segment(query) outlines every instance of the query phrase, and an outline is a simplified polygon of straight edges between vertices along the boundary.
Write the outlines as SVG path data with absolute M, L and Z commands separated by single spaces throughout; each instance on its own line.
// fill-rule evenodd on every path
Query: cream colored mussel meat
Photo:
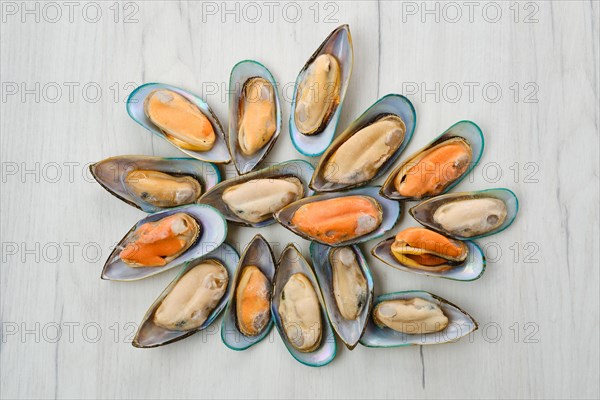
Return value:
M 367 282 L 362 272 L 355 254 L 350 247 L 334 248 L 330 253 L 330 263 L 332 267 L 333 283 L 333 292 L 336 303 L 342 317 L 347 320 L 352 320 L 356 319 L 364 307 L 367 301 Z
M 326 180 L 334 183 L 353 184 L 364 182 L 373 178 L 381 166 L 393 155 L 403 142 L 406 131 L 406 126 L 400 117 L 396 115 L 385 115 L 355 133 L 338 148 L 325 164 L 323 175 Z
M 185 273 L 163 300 L 154 315 L 154 324 L 169 330 L 185 331 L 198 328 L 204 323 L 222 298 L 226 291 L 229 277 L 226 268 L 219 262 L 215 260 L 207 260 Z
M 150 170 L 135 170 L 128 173 L 125 178 L 125 184 L 131 192 L 146 202 L 157 207 L 174 207 L 182 205 L 194 203 L 201 195 L 201 185 L 197 180 L 189 176 L 175 176 L 162 172 Z
M 258 77 L 254 77 L 245 82 L 239 104 L 239 119 L 238 142 L 242 153 L 246 155 L 252 155 L 265 146 L 272 138 L 277 128 L 275 95 L 273 87 L 266 79 Z
M 310 281 L 303 273 L 295 273 L 288 280 L 282 290 L 278 311 L 281 317 L 282 323 L 286 336 L 293 347 L 302 352 L 310 352 L 315 350 L 320 345 L 322 334 L 321 316 L 320 305 L 315 290 Z
M 283 177 L 279 178 L 270 178 L 250 180 L 244 183 L 230 187 L 223 193 L 222 198 L 229 209 L 238 217 L 251 223 L 255 223 L 263 221 L 271 217 L 276 212 L 285 206 L 303 197 L 304 193 L 304 188 L 302 183 L 297 177 Z
M 417 297 L 410 299 L 400 299 L 383 301 L 377 305 L 373 311 L 373 318 L 375 323 L 380 327 L 387 327 L 399 332 L 410 334 L 419 334 L 432 333 L 441 331 L 447 327 L 449 321 L 447 317 L 439 306 L 429 301 Z
M 303 79 L 298 88 L 294 116 L 296 126 L 301 133 L 307 135 L 311 135 L 319 133 L 323 130 L 338 104 L 339 100 L 341 81 L 341 74 L 339 62 L 332 54 L 322 54 L 313 61 L 306 71 Z
M 437 224 L 451 234 L 466 237 L 471 237 L 481 235 L 491 231 L 497 228 L 504 223 L 507 215 L 507 210 L 506 205 L 502 200 L 494 198 L 478 198 L 474 199 L 467 199 L 455 201 L 444 204 L 437 208 L 433 215 L 433 222 Z

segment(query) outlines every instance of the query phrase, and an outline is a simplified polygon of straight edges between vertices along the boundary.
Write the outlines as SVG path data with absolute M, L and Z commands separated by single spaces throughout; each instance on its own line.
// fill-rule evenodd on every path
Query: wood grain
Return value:
M 233 14 L 225 14 L 224 3 L 135 1 L 114 6 L 113 2 L 78 3 L 70 22 L 66 4 L 59 2 L 61 18 L 41 3 L 3 2 L 0 47 L 2 92 L 0 157 L 2 162 L 1 221 L 2 265 L 0 272 L 2 339 L 0 354 L 1 398 L 473 398 L 598 398 L 599 260 L 599 7 L 597 2 L 476 2 L 472 15 L 463 3 L 382 2 L 276 3 L 271 20 L 267 6 L 258 1 L 259 19 L 247 3 L 227 3 Z M 473 336 L 452 344 L 422 348 L 370 349 L 359 346 L 351 352 L 339 346 L 335 361 L 317 370 L 300 365 L 289 355 L 275 330 L 262 343 L 244 352 L 232 352 L 221 343 L 218 324 L 181 342 L 154 350 L 134 349 L 129 343 L 134 326 L 176 271 L 136 283 L 101 282 L 99 273 L 111 247 L 143 214 L 112 197 L 88 177 L 87 163 L 118 154 L 177 156 L 179 152 L 134 123 L 125 112 L 125 99 L 134 86 L 147 82 L 164 82 L 184 87 L 205 97 L 223 122 L 227 121 L 227 83 L 232 65 L 248 57 L 263 62 L 275 76 L 286 99 L 301 66 L 330 31 L 343 22 L 351 24 L 356 62 L 339 126 L 344 127 L 379 97 L 392 92 L 407 94 L 417 109 L 417 131 L 405 154 L 412 153 L 459 119 L 473 119 L 483 129 L 487 144 L 482 163 L 456 190 L 508 187 L 518 194 L 521 207 L 516 223 L 501 234 L 480 240 L 490 260 L 485 276 L 471 284 L 428 278 L 393 270 L 368 255 L 377 294 L 408 289 L 429 290 L 465 308 L 481 325 Z M 296 242 L 307 256 L 309 244 L 277 225 L 260 230 L 272 243 L 277 257 L 287 242 Z M 290 103 L 284 102 L 284 130 L 267 163 L 301 157 L 292 147 L 286 128 Z M 242 250 L 257 230 L 232 227 L 228 239 Z M 406 212 L 396 230 L 416 224 Z M 40 9 L 39 23 L 22 6 Z M 226 176 L 233 176 L 233 165 L 221 168 Z M 92 22 L 96 6 L 102 11 L 98 22 Z M 365 254 L 376 243 L 361 245 Z M 296 5 L 302 12 L 295 22 Z

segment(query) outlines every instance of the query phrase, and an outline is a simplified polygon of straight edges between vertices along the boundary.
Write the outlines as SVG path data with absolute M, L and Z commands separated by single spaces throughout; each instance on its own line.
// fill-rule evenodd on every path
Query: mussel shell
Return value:
M 333 31 L 309 59 L 301 70 L 297 77 L 292 100 L 289 124 L 290 137 L 295 148 L 302 154 L 306 156 L 320 156 L 332 142 L 342 109 L 344 99 L 352 71 L 354 58 L 352 40 L 348 25 L 342 25 Z M 318 56 L 323 54 L 330 54 L 336 57 L 340 65 L 341 80 L 339 102 L 332 116 L 330 117 L 324 130 L 317 134 L 311 135 L 305 135 L 300 132 L 295 124 L 294 111 L 296 107 L 296 98 L 298 88 L 304 77 L 305 72 L 310 65 Z
M 309 186 L 318 192 L 335 191 L 356 187 L 363 186 L 383 175 L 396 161 L 409 143 L 415 130 L 416 122 L 416 112 L 411 102 L 406 97 L 396 94 L 388 94 L 378 100 L 344 130 L 331 144 L 320 159 L 319 163 L 316 168 Z M 326 180 L 323 175 L 326 163 L 339 147 L 351 137 L 360 130 L 374 122 L 380 115 L 393 114 L 399 116 L 406 126 L 406 130 L 404 138 L 400 146 L 394 153 L 379 169 L 375 176 L 368 181 L 352 184 L 333 183 Z
M 245 60 L 237 63 L 233 68 L 231 72 L 229 84 L 230 91 L 229 98 L 229 133 L 227 137 L 229 150 L 235 166 L 239 174 L 245 174 L 253 170 L 268 154 L 274 145 L 278 138 L 281 130 L 281 109 L 279 95 L 277 89 L 277 84 L 271 73 L 265 66 L 258 62 L 253 60 Z M 269 142 L 254 154 L 249 156 L 242 153 L 239 148 L 238 139 L 239 115 L 238 109 L 240 100 L 244 86 L 247 80 L 254 77 L 259 77 L 264 79 L 270 83 L 273 87 L 276 112 L 276 130 Z
M 266 220 L 256 223 L 251 223 L 240 218 L 231 211 L 222 199 L 223 193 L 230 187 L 241 184 L 254 179 L 266 178 L 291 177 L 296 177 L 303 183 L 305 196 L 310 196 L 313 192 L 308 186 L 308 181 L 314 170 L 311 164 L 303 160 L 292 160 L 278 164 L 234 178 L 226 180 L 216 185 L 199 199 L 199 202 L 210 205 L 218 210 L 228 221 L 240 226 L 261 227 L 270 225 L 275 222 L 274 218 L 270 218 Z
M 310 251 L 314 269 L 325 304 L 328 316 L 334 329 L 344 344 L 351 350 L 356 346 L 365 329 L 371 313 L 374 285 L 372 276 L 367 263 L 357 245 L 351 246 L 362 272 L 366 279 L 367 283 L 367 301 L 358 317 L 354 320 L 350 321 L 343 318 L 337 305 L 333 291 L 333 272 L 330 260 L 330 253 L 334 248 L 315 242 L 311 242 Z
M 467 140 L 472 150 L 472 158 L 469 166 L 461 176 L 445 188 L 439 195 L 448 192 L 470 173 L 480 160 L 484 146 L 484 139 L 483 134 L 478 125 L 471 121 L 465 120 L 456 123 L 449 128 L 434 140 L 418 151 L 412 154 L 404 161 L 397 166 L 388 176 L 381 189 L 381 194 L 386 198 L 398 200 L 423 200 L 432 196 L 425 197 L 416 199 L 411 197 L 401 196 L 397 191 L 394 185 L 394 179 L 403 166 L 421 153 L 453 137 L 461 137 Z
M 275 214 L 275 219 L 283 226 L 306 240 L 317 241 L 313 238 L 307 237 L 304 233 L 292 226 L 291 219 L 298 208 L 307 203 L 340 197 L 358 195 L 370 196 L 380 204 L 382 212 L 382 223 L 377 229 L 365 235 L 343 242 L 336 244 L 321 243 L 327 246 L 335 247 L 346 246 L 367 241 L 381 237 L 388 231 L 394 227 L 400 216 L 402 207 L 400 202 L 387 199 L 379 195 L 379 186 L 367 186 L 361 188 L 340 192 L 320 194 L 304 198 L 288 205 Z
M 224 242 L 227 234 L 227 224 L 222 215 L 212 207 L 202 204 L 197 204 L 173 208 L 147 216 L 134 225 L 127 234 L 123 237 L 107 259 L 102 272 L 101 278 L 106 280 L 125 281 L 132 281 L 142 279 L 195 260 L 214 250 Z M 172 261 L 161 267 L 131 267 L 122 261 L 119 254 L 135 232 L 142 224 L 155 221 L 180 212 L 187 213 L 197 221 L 201 229 L 199 238 L 188 250 Z
M 331 362 L 335 357 L 337 351 L 337 347 L 334 333 L 328 318 L 318 282 L 309 263 L 307 261 L 293 244 L 289 244 L 282 252 L 277 264 L 277 270 L 275 275 L 271 306 L 272 312 L 277 329 L 285 345 L 292 356 L 298 361 L 303 364 L 314 367 L 322 366 Z M 294 348 L 289 342 L 285 333 L 280 315 L 278 310 L 279 308 L 281 292 L 289 279 L 294 273 L 302 273 L 310 280 L 315 291 L 321 307 L 322 330 L 321 341 L 318 348 L 311 352 L 301 352 Z M 288 260 L 296 259 L 300 262 L 296 265 Z
M 391 246 L 394 242 L 396 238 L 392 237 L 380 242 L 373 247 L 371 253 L 377 258 L 386 264 L 397 269 L 407 272 L 434 277 L 438 277 L 458 281 L 472 281 L 481 277 L 485 271 L 486 265 L 486 260 L 482 250 L 475 242 L 469 241 L 465 241 L 468 251 L 467 257 L 463 262 L 459 263 L 449 270 L 441 272 L 427 271 L 409 267 L 402 264 L 397 260 L 391 252 Z
M 229 298 L 229 294 L 232 289 L 232 277 L 236 272 L 236 268 L 239 261 L 239 256 L 236 250 L 232 246 L 225 242 L 215 249 L 202 257 L 187 263 L 186 265 L 176 277 L 163 291 L 151 306 L 143 318 L 132 343 L 134 347 L 143 348 L 150 348 L 169 344 L 187 337 L 197 332 L 207 328 L 218 316 L 225 307 Z M 166 329 L 155 324 L 153 320 L 154 314 L 163 300 L 185 273 L 194 267 L 209 259 L 214 259 L 220 262 L 227 270 L 229 277 L 227 288 L 223 296 L 218 304 L 206 320 L 200 327 L 186 331 L 178 331 Z
M 208 162 L 219 163 L 229 163 L 231 160 L 228 150 L 223 129 L 216 115 L 205 101 L 201 98 L 183 89 L 170 85 L 159 83 L 147 83 L 136 88 L 130 95 L 127 101 L 126 107 L 128 113 L 133 120 L 153 133 L 188 155 L 196 159 Z M 149 120 L 144 111 L 144 102 L 147 96 L 154 90 L 164 89 L 176 92 L 184 97 L 192 103 L 196 105 L 209 120 L 215 132 L 216 138 L 213 148 L 207 151 L 193 151 L 180 148 L 168 139 L 165 136 L 158 127 L 157 127 Z
M 495 234 L 501 232 L 511 225 L 516 217 L 519 205 L 517 196 L 511 190 L 502 188 L 469 192 L 451 193 L 434 197 L 420 203 L 410 209 L 409 212 L 414 219 L 421 224 L 433 230 L 448 236 L 461 240 L 469 240 L 483 237 Z M 452 201 L 468 199 L 473 199 L 475 198 L 495 198 L 501 200 L 505 203 L 507 212 L 506 218 L 500 226 L 493 230 L 484 234 L 470 237 L 465 237 L 457 235 L 445 230 L 433 221 L 433 215 L 437 208 L 444 204 Z
M 386 327 L 378 327 L 373 321 L 373 317 L 369 318 L 366 330 L 360 341 L 361 344 L 367 347 L 398 347 L 414 345 L 426 345 L 452 342 L 474 331 L 478 328 L 477 322 L 467 313 L 455 305 L 436 295 L 424 291 L 416 290 L 404 291 L 386 294 L 377 297 L 374 304 L 374 308 L 381 302 L 386 300 L 407 299 L 418 297 L 436 304 L 440 307 L 449 320 L 448 326 L 443 330 L 439 332 L 423 334 L 409 334 L 398 332 Z
M 200 183 L 203 193 L 221 181 L 220 171 L 214 164 L 205 162 L 192 158 L 169 158 L 146 156 L 133 156 L 121 156 L 111 157 L 90 165 L 90 171 L 95 180 L 105 189 L 116 197 L 130 205 L 149 213 L 155 212 L 167 209 L 153 205 L 145 201 L 128 189 L 125 179 L 128 173 L 135 170 L 154 170 L 172 175 L 187 176 L 193 177 Z
M 233 281 L 233 285 L 229 297 L 229 302 L 222 320 L 221 329 L 221 338 L 223 342 L 228 348 L 238 351 L 244 350 L 259 342 L 265 338 L 271 330 L 273 323 L 273 315 L 261 333 L 253 337 L 245 336 L 239 329 L 236 319 L 236 293 L 241 273 L 246 266 L 251 265 L 258 267 L 268 280 L 273 284 L 273 279 L 276 271 L 274 256 L 271 248 L 269 244 L 262 235 L 257 234 L 248 245 L 241 256 Z

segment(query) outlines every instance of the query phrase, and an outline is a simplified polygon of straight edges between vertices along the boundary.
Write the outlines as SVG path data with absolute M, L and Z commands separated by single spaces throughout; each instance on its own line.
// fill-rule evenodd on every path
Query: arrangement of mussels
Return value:
M 207 102 L 186 90 L 160 83 L 145 84 L 134 90 L 127 102 L 127 111 L 135 121 L 190 156 L 185 158 L 126 156 L 110 157 L 89 167 L 97 182 L 119 199 L 149 214 L 126 233 L 103 266 L 102 279 L 124 281 L 142 279 L 176 267 L 181 271 L 146 312 L 132 345 L 146 349 L 171 343 L 208 327 L 223 312 L 221 338 L 226 347 L 241 351 L 263 340 L 274 324 L 291 355 L 304 365 L 321 366 L 330 363 L 336 355 L 336 335 L 351 350 L 359 343 L 370 348 L 433 344 L 454 341 L 478 328 L 471 315 L 439 296 L 419 290 L 390 293 L 374 298 L 374 280 L 359 244 L 390 234 L 370 250 L 374 257 L 392 267 L 406 272 L 469 282 L 483 275 L 486 263 L 482 250 L 473 240 L 507 229 L 516 217 L 519 202 L 508 188 L 456 193 L 448 193 L 479 163 L 485 142 L 480 128 L 472 121 L 460 121 L 393 168 L 415 132 L 416 112 L 410 101 L 402 95 L 388 94 L 377 101 L 334 138 L 354 60 L 350 27 L 344 25 L 334 30 L 311 56 L 297 77 L 288 128 L 293 145 L 303 156 L 320 157 L 316 167 L 303 160 L 286 161 L 268 168 L 257 169 L 280 136 L 282 115 L 275 79 L 264 65 L 250 59 L 236 64 L 231 71 L 228 135 Z M 228 223 L 257 228 L 277 223 L 310 242 L 310 261 L 292 244 L 286 246 L 277 261 L 267 240 L 258 233 L 240 255 L 226 240 Z M 420 225 L 393 232 L 405 204 L 410 201 L 418 202 L 408 212 Z M 233 161 L 239 176 L 222 182 L 218 164 Z M 369 182 L 388 174 L 383 186 L 370 186 Z

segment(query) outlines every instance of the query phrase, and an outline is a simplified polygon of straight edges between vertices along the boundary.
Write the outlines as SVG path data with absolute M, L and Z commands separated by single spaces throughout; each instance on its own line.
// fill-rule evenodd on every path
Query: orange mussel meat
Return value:
M 291 222 L 294 227 L 313 239 L 329 244 L 338 244 L 367 234 L 378 228 L 382 221 L 382 212 L 379 203 L 374 199 L 368 196 L 354 195 L 312 202 L 302 206 L 294 213 Z

